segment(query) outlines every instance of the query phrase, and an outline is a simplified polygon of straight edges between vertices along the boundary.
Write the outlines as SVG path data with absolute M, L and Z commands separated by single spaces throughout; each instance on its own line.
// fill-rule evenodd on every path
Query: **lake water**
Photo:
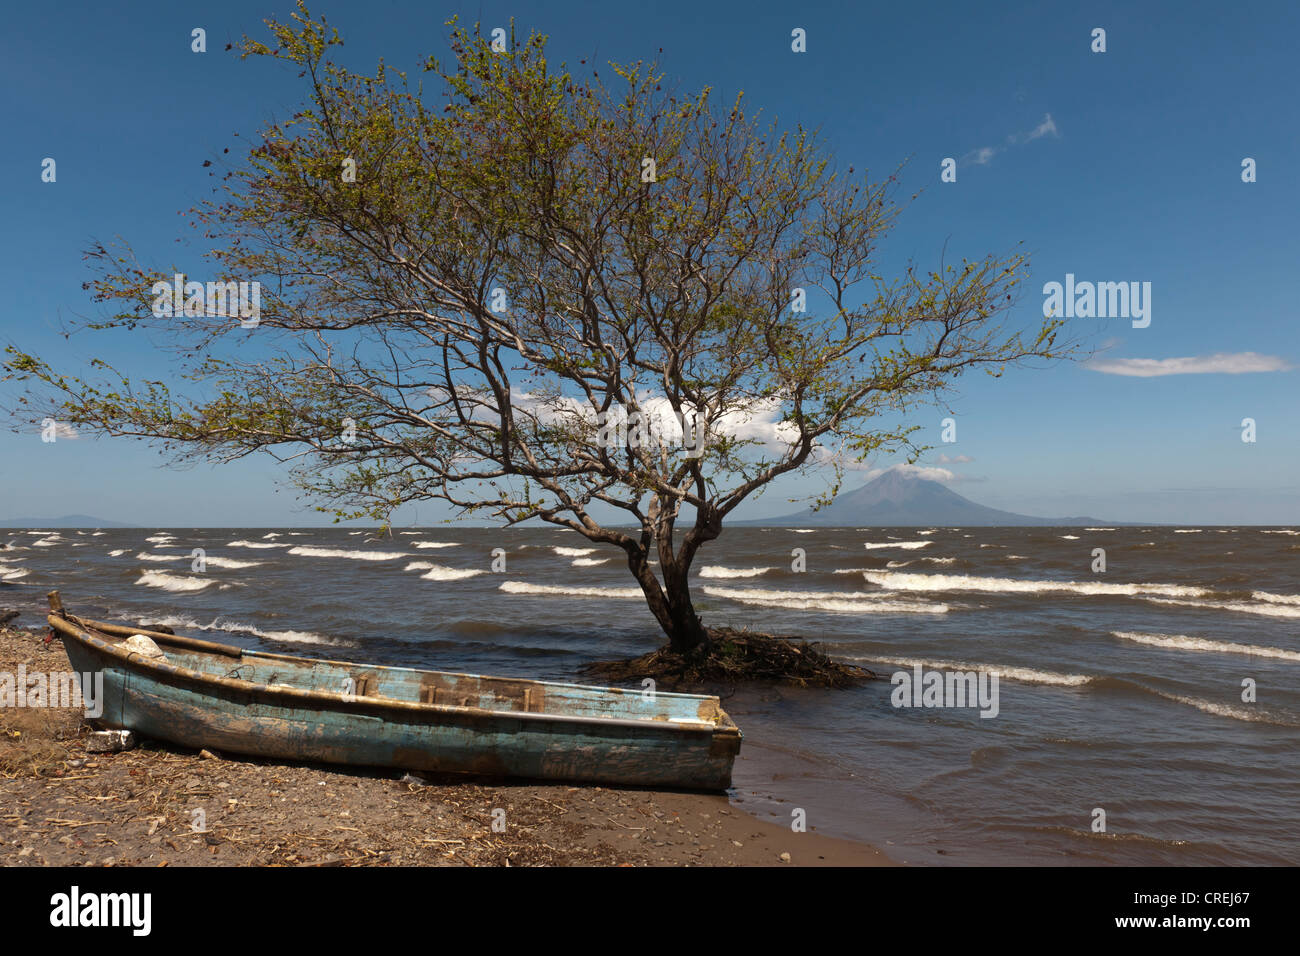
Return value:
M 819 639 L 831 653 L 884 674 L 922 669 L 998 674 L 998 716 L 984 719 L 976 707 L 894 707 L 888 678 L 849 691 L 720 688 L 745 737 L 732 795 L 746 810 L 789 822 L 798 810 L 818 832 L 874 842 L 897 859 L 926 864 L 1300 864 L 1300 531 L 1287 528 L 972 528 L 764 529 L 730 529 L 704 549 L 695 566 L 697 607 L 706 622 Z M 29 626 L 43 615 L 45 590 L 59 588 L 70 611 L 90 617 L 153 622 L 228 643 L 303 655 L 547 679 L 571 679 L 587 661 L 636 656 L 663 643 L 619 552 L 561 530 L 492 530 L 448 527 L 396 530 L 386 539 L 347 529 L 0 530 L 0 606 L 21 609 Z M 205 572 L 190 571 L 194 548 L 206 552 Z M 492 571 L 492 551 L 505 549 L 506 571 Z M 1093 572 L 1095 548 L 1105 548 L 1106 572 Z M 806 553 L 806 571 L 791 570 L 796 547 Z M 1092 832 L 1097 809 L 1105 811 L 1106 832 Z M 1244 682 L 1253 683 L 1255 700 L 1243 700 Z

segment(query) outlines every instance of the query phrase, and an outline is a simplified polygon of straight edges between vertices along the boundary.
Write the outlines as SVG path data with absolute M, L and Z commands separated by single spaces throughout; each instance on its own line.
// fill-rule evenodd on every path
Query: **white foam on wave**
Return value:
M 870 542 L 864 543 L 864 548 L 869 550 L 884 549 L 892 549 L 915 550 L 929 546 L 934 543 L 931 541 L 919 541 L 903 542 L 899 541 L 897 542 Z
M 425 541 L 419 541 L 410 543 L 415 547 L 419 549 L 440 549 L 460 546 L 459 543 L 451 542 Z
M 62 539 L 57 535 L 52 535 L 47 537 L 43 537 L 39 540 L 32 543 L 32 547 L 52 547 L 63 543 Z
M 487 572 L 480 569 L 455 569 L 425 561 L 414 561 L 407 564 L 403 571 L 427 571 L 421 577 L 425 579 L 443 581 L 460 580 L 477 576 Z
M 575 567 L 589 567 L 601 565 L 609 562 L 611 559 L 576 558 L 570 564 Z
M 889 599 L 862 592 L 768 590 L 757 588 L 728 588 L 707 586 L 702 589 L 706 595 L 758 606 L 799 610 L 813 610 L 843 613 L 919 613 L 942 614 L 948 611 L 948 605 L 936 603 Z
M 890 590 L 911 591 L 976 591 L 988 593 L 1036 593 L 1063 592 L 1087 595 L 1109 595 L 1142 596 L 1150 594 L 1183 597 L 1199 597 L 1211 593 L 1202 588 L 1168 584 L 1081 582 L 1017 579 L 963 575 L 923 574 L 905 572 L 867 571 L 863 576 L 871 583 Z
M 162 533 L 146 538 L 146 542 L 157 544 L 163 544 L 175 540 L 175 536 L 167 533 Z
M 806 534 L 811 533 L 815 533 L 815 529 L 791 529 L 792 533 Z
M 0 580 L 16 580 L 26 576 L 30 573 L 29 569 L 17 568 L 12 568 L 4 566 L 0 566 Z
M 1141 644 L 1175 650 L 1202 652 L 1233 653 L 1284 660 L 1300 661 L 1300 652 L 1265 646 L 1240 644 L 1190 636 L 1113 631 L 1112 635 L 1121 639 Z
M 644 599 L 644 594 L 640 588 L 595 587 L 573 587 L 532 584 L 526 582 L 506 581 L 499 586 L 499 590 L 505 593 L 527 595 L 568 596 L 627 599 Z
M 208 578 L 185 577 L 176 575 L 163 571 L 147 570 L 135 583 L 139 585 L 158 588 L 172 592 L 194 592 L 202 590 L 214 583 L 214 579 Z
M 938 529 L 932 529 L 915 532 L 919 535 L 923 536 L 927 536 L 936 533 Z
M 1246 602 L 1220 601 L 1191 601 L 1168 598 L 1149 597 L 1145 599 L 1154 603 L 1183 606 L 1205 609 L 1220 610 L 1271 617 L 1286 618 L 1300 618 L 1300 607 L 1276 603 L 1253 604 Z
M 1183 534 L 1198 533 L 1202 533 L 1202 529 L 1176 529 L 1173 533 Z
M 859 656 L 851 659 L 862 661 L 874 662 L 911 667 L 919 665 L 924 669 L 952 671 L 973 671 L 997 674 L 999 678 L 1020 683 L 1060 686 L 1080 686 L 1095 680 L 1091 675 L 1068 674 L 1021 667 L 942 660 L 934 660 L 910 658 L 885 658 L 870 656 Z
M 886 567 L 892 569 L 910 566 L 914 562 L 910 561 L 888 561 Z
M 242 569 L 260 566 L 263 562 L 257 561 L 250 561 L 209 555 L 204 558 L 206 565 L 219 568 L 234 569 Z
M 299 556 L 312 557 L 342 558 L 351 560 L 382 561 L 399 559 L 409 556 L 403 552 L 360 551 L 304 546 L 292 546 L 287 553 Z
M 1168 700 L 1191 706 L 1205 713 L 1243 721 L 1293 727 L 1300 726 L 1296 721 L 1253 708 L 1221 703 L 1208 700 L 1158 691 L 1153 691 L 1159 696 Z
M 1085 531 L 1092 532 L 1108 532 L 1117 530 L 1116 528 L 1110 527 L 1089 527 L 1084 529 Z
M 1266 534 L 1273 534 L 1291 536 L 1295 536 L 1300 535 L 1300 531 L 1294 530 L 1263 530 L 1259 533 Z
M 455 569 L 438 565 L 432 565 L 426 572 L 419 577 L 423 579 L 437 581 L 450 581 L 468 579 L 486 573 L 483 569 Z
M 264 535 L 263 536 L 264 539 L 273 539 L 282 536 L 281 534 L 272 532 Z
M 1061 535 L 1060 537 L 1065 540 L 1078 540 L 1080 536 L 1074 535 Z
M 596 553 L 597 548 L 574 548 L 568 547 L 552 546 L 552 549 L 555 554 L 565 557 L 580 557 Z
M 144 552 L 136 553 L 136 559 L 143 561 L 154 561 L 161 562 L 186 560 L 187 556 L 182 554 L 170 555 L 161 555 Z
M 125 553 L 129 549 L 118 549 L 108 552 L 109 556 L 116 557 L 120 556 Z
M 770 567 L 733 568 L 722 566 L 703 566 L 698 573 L 701 578 L 721 579 L 744 578 L 757 577 L 775 569 Z
M 240 547 L 254 549 L 289 548 L 293 545 L 287 543 L 256 542 L 244 540 L 238 540 L 227 543 L 226 547 Z
M 1300 605 L 1300 595 L 1289 595 L 1260 591 L 1252 591 L 1252 597 L 1256 600 L 1272 603 L 1294 605 Z
M 350 643 L 311 632 L 290 630 L 286 631 L 266 631 L 251 625 L 219 618 L 206 625 L 187 617 L 171 615 L 151 618 L 149 622 L 181 630 L 220 631 L 231 633 L 250 633 L 260 638 L 290 643 L 313 644 L 333 644 Z

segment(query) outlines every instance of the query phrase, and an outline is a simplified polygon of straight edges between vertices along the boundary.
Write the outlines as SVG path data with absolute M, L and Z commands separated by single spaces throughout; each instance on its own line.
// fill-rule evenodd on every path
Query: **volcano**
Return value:
M 1034 517 L 982 506 L 958 494 L 936 481 L 912 476 L 898 470 L 890 470 L 854 491 L 840 494 L 831 504 L 817 511 L 810 508 L 794 514 L 764 519 L 742 521 L 735 524 L 780 527 L 936 526 L 1081 526 L 1102 524 L 1099 519 L 1084 516 L 1064 517 Z

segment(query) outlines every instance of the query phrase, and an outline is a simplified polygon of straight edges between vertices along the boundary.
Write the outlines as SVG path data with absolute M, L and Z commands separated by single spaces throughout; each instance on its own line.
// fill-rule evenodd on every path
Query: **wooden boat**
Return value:
M 65 612 L 57 591 L 50 593 L 49 625 L 62 640 L 75 673 L 103 674 L 103 712 L 98 724 L 185 746 L 274 758 L 413 770 L 718 791 L 728 789 L 742 734 L 714 696 L 660 693 L 312 659 L 256 651 L 134 627 L 81 619 Z M 122 645 L 137 633 L 152 639 L 165 656 L 156 658 Z

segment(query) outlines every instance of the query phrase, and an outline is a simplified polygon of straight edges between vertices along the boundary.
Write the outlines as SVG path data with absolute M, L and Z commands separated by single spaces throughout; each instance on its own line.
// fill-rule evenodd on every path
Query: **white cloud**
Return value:
M 938 456 L 937 462 L 940 464 L 960 464 L 972 462 L 974 460 L 970 456 L 964 455 L 949 456 L 943 453 Z
M 894 465 L 887 468 L 876 468 L 868 469 L 865 476 L 867 480 L 872 480 L 888 472 L 895 471 L 910 477 L 925 479 L 942 482 L 950 482 L 956 480 L 958 476 L 948 469 L 931 466 L 921 466 L 903 463 Z
M 1032 141 L 1049 134 L 1059 139 L 1059 132 L 1050 113 L 1047 113 L 1041 123 L 1032 131 L 1025 136 L 1024 141 Z
M 969 153 L 964 159 L 964 164 L 987 165 L 998 151 L 996 147 L 983 147 Z
M 1287 371 L 1293 367 L 1281 357 L 1264 355 L 1252 352 L 1236 353 L 1217 353 L 1212 355 L 1149 359 L 1137 358 L 1096 360 L 1086 363 L 1084 367 L 1101 373 L 1135 377 L 1154 377 L 1185 374 L 1236 374 Z
M 1050 113 L 1047 113 L 1037 127 L 1027 133 L 1013 133 L 1008 136 L 1004 146 L 985 146 L 967 153 L 962 160 L 962 165 L 987 165 L 999 153 L 1012 146 L 1023 144 L 1049 135 L 1059 139 L 1060 133 Z

